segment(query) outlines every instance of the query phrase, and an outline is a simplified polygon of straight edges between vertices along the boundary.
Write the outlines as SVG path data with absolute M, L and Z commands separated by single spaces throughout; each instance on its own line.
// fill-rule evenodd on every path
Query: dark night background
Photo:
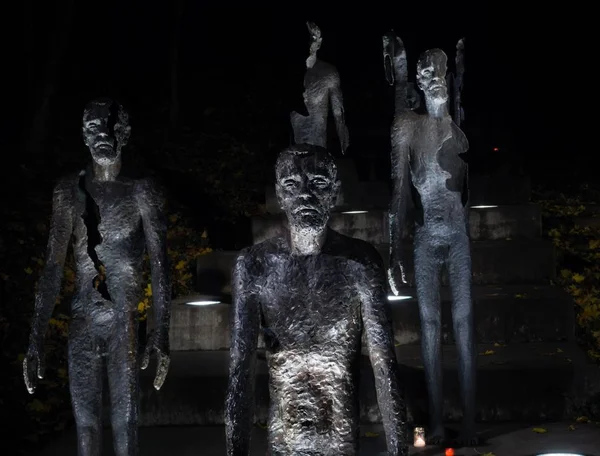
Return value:
M 34 228 L 49 219 L 52 185 L 59 176 L 82 168 L 89 157 L 81 138 L 82 107 L 94 97 L 107 96 L 120 100 L 129 112 L 133 135 L 123 154 L 125 175 L 154 174 L 168 190 L 169 204 L 183 211 L 199 231 L 207 227 L 213 248 L 236 249 L 251 243 L 247 214 L 261 212 L 264 187 L 270 182 L 276 153 L 290 141 L 289 112 L 301 108 L 303 75 L 308 49 L 307 19 L 317 22 L 323 32 L 323 45 L 318 57 L 337 66 L 340 73 L 351 145 L 346 155 L 356 159 L 363 173 L 386 180 L 389 173 L 389 128 L 393 114 L 393 89 L 387 85 L 383 73 L 381 35 L 393 27 L 405 43 L 412 75 L 420 52 L 436 46 L 447 51 L 451 70 L 458 38 L 466 36 L 464 106 L 466 118 L 464 129 L 470 141 L 470 159 L 472 173 L 504 172 L 530 174 L 534 183 L 555 190 L 595 179 L 594 155 L 583 148 L 585 131 L 578 117 L 584 96 L 575 82 L 592 83 L 593 59 L 578 60 L 576 53 L 586 42 L 572 33 L 583 28 L 584 11 L 570 12 L 562 7 L 531 10 L 501 2 L 477 2 L 468 6 L 449 2 L 360 2 L 361 8 L 321 2 L 321 6 L 286 2 L 272 4 L 173 0 L 169 2 L 121 1 L 91 2 L 22 0 L 16 12 L 4 15 L 3 66 L 4 85 L 1 144 L 3 162 L 0 166 L 2 230 L 0 236 L 1 270 L 9 275 L 21 272 L 33 248 L 43 257 L 48 227 Z M 10 317 L 7 303 L 32 310 L 34 279 L 17 286 L 4 284 L 0 305 Z M 23 325 L 20 338 L 4 336 L 4 357 L 11 350 L 22 353 L 29 328 Z M 0 404 L 15 426 L 6 428 L 14 439 L 23 413 L 14 402 Z M 19 401 L 27 400 L 21 377 L 3 383 L 3 396 L 13 387 Z M 24 245 L 18 246 L 10 230 L 23 232 Z M 585 69 L 583 77 L 575 75 L 572 64 Z M 19 372 L 13 362 L 9 375 Z

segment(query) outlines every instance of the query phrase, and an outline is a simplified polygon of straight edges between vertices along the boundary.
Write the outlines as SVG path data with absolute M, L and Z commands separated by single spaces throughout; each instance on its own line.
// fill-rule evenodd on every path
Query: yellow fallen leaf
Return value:
M 546 433 L 548 432 L 545 428 L 535 427 L 537 428 L 533 428 L 532 431 L 538 433 L 543 434 L 541 433 Z
M 570 431 L 574 431 L 576 429 L 574 425 L 570 424 L 572 425 L 569 425 L 568 430 Z
M 180 270 L 184 268 L 186 265 L 186 261 L 182 260 L 178 262 L 175 267 L 176 270 Z
M 574 282 L 579 283 L 583 282 L 585 279 L 586 278 L 582 275 L 578 273 L 575 273 L 572 278 Z
M 365 437 L 370 437 L 368 438 L 377 437 L 380 435 L 378 433 L 370 432 L 365 432 Z
M 484 352 L 480 354 L 486 356 L 488 355 L 492 355 L 496 353 L 495 352 L 494 350 L 487 350 Z
M 32 268 L 28 267 L 24 269 L 24 272 L 28 274 L 32 274 L 33 271 Z
M 557 348 L 557 353 L 563 353 L 563 350 L 559 348 Z
M 577 423 L 587 423 L 589 422 L 589 418 L 585 416 L 579 416 L 576 420 Z
M 494 347 L 502 347 L 506 346 L 505 344 L 501 344 L 496 342 L 495 344 L 494 342 Z

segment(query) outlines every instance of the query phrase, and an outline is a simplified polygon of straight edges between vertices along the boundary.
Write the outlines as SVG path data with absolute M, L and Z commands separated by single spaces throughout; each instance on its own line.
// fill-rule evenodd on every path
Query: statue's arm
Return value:
M 52 204 L 52 214 L 44 268 L 38 283 L 38 287 L 35 297 L 35 303 L 30 340 L 35 343 L 41 343 L 44 339 L 47 328 L 62 282 L 64 264 L 73 228 L 73 189 L 68 179 L 58 183 L 54 189 Z
M 232 293 L 233 299 L 229 377 L 225 408 L 226 444 L 228 456 L 248 456 L 250 448 L 250 438 L 253 421 L 254 409 L 254 397 L 255 367 L 259 325 L 259 315 L 260 311 L 256 294 L 252 292 L 250 278 L 246 263 L 249 259 L 243 251 L 236 260 L 232 276 Z
M 392 195 L 389 207 L 390 253 L 389 279 L 392 290 L 397 296 L 399 282 L 406 283 L 403 259 L 400 254 L 402 250 L 402 236 L 407 218 L 408 202 L 410 195 L 410 169 L 409 165 L 410 155 L 411 122 L 402 119 L 393 125 L 391 135 L 392 149 L 391 154 L 392 176 Z
M 141 216 L 147 251 L 150 259 L 153 303 L 153 312 L 155 324 L 155 338 L 154 345 L 164 353 L 168 355 L 169 351 L 169 332 L 171 301 L 171 288 L 168 257 L 166 241 L 167 237 L 167 229 L 166 200 L 162 191 L 152 180 L 144 179 L 137 182 L 136 187 L 136 198 Z
M 403 394 L 399 384 L 397 362 L 394 347 L 394 340 L 391 315 L 385 285 L 385 273 L 381 259 L 377 253 L 377 264 L 373 266 L 369 280 L 361 294 L 363 298 L 362 307 L 363 326 L 366 333 L 366 342 L 369 355 L 374 374 L 376 391 L 387 443 L 388 455 L 401 456 L 408 456 L 406 420 L 406 409 Z
M 330 81 L 329 97 L 335 122 L 337 134 L 342 148 L 342 153 L 344 153 L 349 145 L 349 134 L 345 119 L 345 115 L 341 85 L 339 74 L 335 71 L 330 77 Z

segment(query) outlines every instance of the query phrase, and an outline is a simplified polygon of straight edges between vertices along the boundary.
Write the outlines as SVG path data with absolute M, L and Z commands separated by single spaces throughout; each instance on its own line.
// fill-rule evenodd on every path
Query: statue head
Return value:
M 311 68 L 316 61 L 316 55 L 321 46 L 322 42 L 322 38 L 320 28 L 313 22 L 309 21 L 306 23 L 309 31 L 310 37 L 310 47 L 309 56 L 306 61 L 307 67 Z
M 127 144 L 130 134 L 129 117 L 122 105 L 108 98 L 102 98 L 94 100 L 87 104 L 84 110 L 82 131 L 85 144 L 89 149 L 95 162 L 100 165 L 110 165 L 116 162 L 120 156 L 122 147 Z
M 331 209 L 335 206 L 341 182 L 337 179 L 337 169 L 334 159 L 323 147 L 306 144 L 298 144 L 285 149 L 280 154 L 277 160 L 275 169 L 276 175 L 276 193 L 279 204 L 286 214 L 290 225 L 304 230 L 309 229 L 319 230 L 324 228 L 328 221 Z
M 440 49 L 432 49 L 424 52 L 420 57 L 417 66 L 417 83 L 419 88 L 424 92 L 425 98 L 438 103 L 442 103 L 448 101 L 448 91 L 445 78 L 447 69 L 447 55 Z
M 382 36 L 383 47 L 384 69 L 386 79 L 391 86 L 395 83 L 395 69 L 402 71 L 406 74 L 406 54 L 404 45 L 401 39 L 397 36 L 393 30 L 392 30 Z

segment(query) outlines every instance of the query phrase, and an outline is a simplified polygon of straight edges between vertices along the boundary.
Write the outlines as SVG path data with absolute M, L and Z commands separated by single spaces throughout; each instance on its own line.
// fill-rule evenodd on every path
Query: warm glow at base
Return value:
M 220 301 L 213 301 L 207 300 L 203 300 L 201 301 L 195 301 L 187 302 L 186 305 L 197 306 L 202 306 L 211 305 L 220 304 Z
M 471 206 L 471 208 L 476 209 L 494 208 L 499 207 L 496 205 L 478 205 L 476 206 Z
M 411 296 L 401 295 L 397 296 L 393 295 L 389 295 L 388 298 L 389 301 L 395 301 L 411 299 L 414 298 Z
M 343 214 L 363 214 L 369 212 L 365 210 L 357 210 L 355 211 L 345 211 L 341 213 Z
M 414 447 L 421 448 L 426 446 L 425 437 L 425 431 L 423 427 L 416 427 L 414 430 L 414 441 L 413 443 Z

